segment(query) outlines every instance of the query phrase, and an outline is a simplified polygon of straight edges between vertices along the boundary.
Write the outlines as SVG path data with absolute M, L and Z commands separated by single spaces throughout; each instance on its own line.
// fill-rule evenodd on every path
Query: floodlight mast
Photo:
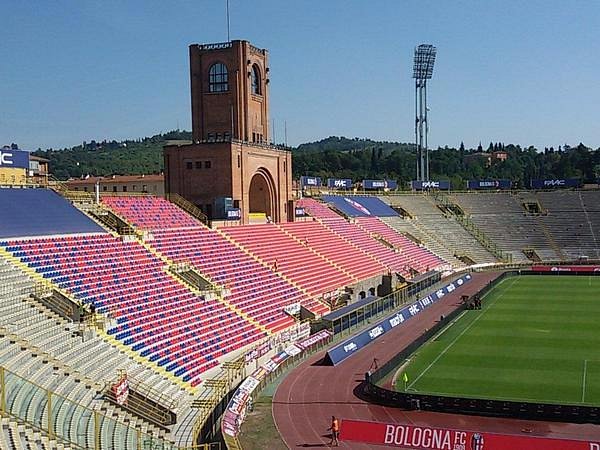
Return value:
M 416 174 L 417 180 L 425 181 L 429 181 L 428 133 L 429 129 L 427 119 L 427 80 L 432 78 L 433 71 L 437 50 L 433 45 L 427 44 L 421 44 L 415 48 L 414 56 L 413 77 L 415 81 L 415 140 L 417 155 Z

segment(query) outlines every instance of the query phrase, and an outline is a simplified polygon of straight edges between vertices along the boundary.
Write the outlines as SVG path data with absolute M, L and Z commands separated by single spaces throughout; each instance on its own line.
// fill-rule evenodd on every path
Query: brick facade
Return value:
M 214 200 L 224 197 L 233 198 L 235 208 L 241 208 L 242 223 L 249 223 L 249 213 L 263 213 L 278 222 L 293 220 L 293 199 L 291 175 L 291 152 L 269 145 L 268 60 L 266 50 L 256 48 L 246 41 L 233 41 L 227 43 L 202 45 L 194 44 L 189 47 L 190 59 L 192 126 L 193 143 L 184 145 L 168 145 L 164 147 L 165 171 L 165 188 L 167 193 L 178 193 L 202 209 L 209 218 L 214 218 Z
M 190 75 L 193 141 L 214 140 L 228 136 L 248 142 L 269 142 L 268 73 L 268 58 L 266 50 L 256 48 L 246 41 L 235 40 L 229 43 L 201 45 L 194 44 L 189 47 L 190 57 Z M 225 89 L 223 78 L 214 79 L 211 87 L 210 68 L 219 63 L 224 64 L 227 68 L 227 85 Z M 257 89 L 253 89 L 253 74 L 258 75 Z
M 167 192 L 177 193 L 198 206 L 211 218 L 214 199 L 221 197 L 231 197 L 234 201 L 234 206 L 241 209 L 243 223 L 249 223 L 249 212 L 262 212 L 272 217 L 274 221 L 288 221 L 289 203 L 293 198 L 291 180 L 291 152 L 264 145 L 237 142 L 204 143 L 176 146 L 168 146 L 164 147 L 165 169 L 165 187 Z M 262 204 L 267 204 L 263 212 L 258 207 Z M 262 187 L 264 195 L 262 200 L 259 192 Z M 255 183 L 251 190 L 252 179 Z

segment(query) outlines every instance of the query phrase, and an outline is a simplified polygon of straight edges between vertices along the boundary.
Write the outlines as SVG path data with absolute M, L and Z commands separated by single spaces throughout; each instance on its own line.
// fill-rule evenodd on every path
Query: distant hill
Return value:
M 578 177 L 587 182 L 593 182 L 600 177 L 600 149 L 594 150 L 580 143 L 576 148 L 565 145 L 557 149 L 549 148 L 539 151 L 533 147 L 523 148 L 515 144 L 492 143 L 486 148 L 467 149 L 461 144 L 459 148 L 442 147 L 430 152 L 431 179 L 444 179 L 452 181 L 454 187 L 464 186 L 467 179 L 502 178 L 510 179 L 522 187 L 528 187 L 530 178 L 561 178 Z M 413 144 L 331 136 L 322 140 L 302 144 L 293 149 L 293 176 L 309 175 L 326 177 L 343 177 L 355 180 L 388 178 L 396 180 L 403 186 L 414 178 L 416 157 Z M 68 149 L 37 151 L 33 154 L 49 159 L 51 172 L 59 179 L 89 175 L 107 176 L 114 174 L 125 175 L 159 173 L 164 170 L 162 148 L 168 141 L 177 140 L 191 141 L 191 132 L 177 130 L 137 140 L 90 142 Z M 507 161 L 502 161 L 491 157 L 495 151 L 508 154 Z
M 32 154 L 49 159 L 50 171 L 58 179 L 76 178 L 87 175 L 106 176 L 114 174 L 125 175 L 159 173 L 164 170 L 164 164 L 162 149 L 166 142 L 172 140 L 191 140 L 191 132 L 177 130 L 149 137 L 133 140 L 90 142 L 85 142 L 78 146 L 59 150 L 38 150 Z
M 332 136 L 318 141 L 301 144 L 293 151 L 300 152 L 333 151 L 341 151 L 345 152 L 352 151 L 359 151 L 370 150 L 374 148 L 382 150 L 384 154 L 388 154 L 395 150 L 400 150 L 409 151 L 415 148 L 414 144 L 380 141 L 376 141 L 366 138 L 349 138 L 343 137 Z

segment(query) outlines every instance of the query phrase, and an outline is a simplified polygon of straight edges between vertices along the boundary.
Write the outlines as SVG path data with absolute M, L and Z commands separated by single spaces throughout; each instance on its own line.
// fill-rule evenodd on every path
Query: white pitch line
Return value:
M 583 383 L 582 381 L 582 398 L 581 402 L 584 403 L 585 403 L 585 390 L 586 382 L 587 368 L 587 364 L 588 360 L 584 360 Z
M 412 382 L 408 385 L 407 390 L 413 386 L 426 372 L 434 366 L 437 362 L 456 342 L 460 338 L 487 312 L 491 308 L 492 303 L 491 302 L 483 312 L 478 316 L 441 352 Z M 515 277 L 510 285 L 504 291 L 509 290 L 519 277 Z M 493 302 L 495 303 L 500 297 L 500 294 Z M 484 297 L 488 294 L 486 293 Z

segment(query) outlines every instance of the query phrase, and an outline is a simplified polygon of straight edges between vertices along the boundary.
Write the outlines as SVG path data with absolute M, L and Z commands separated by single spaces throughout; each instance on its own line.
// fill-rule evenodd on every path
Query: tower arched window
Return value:
M 225 92 L 229 90 L 228 85 L 228 71 L 226 66 L 222 63 L 215 63 L 210 67 L 209 72 L 209 92 Z
M 251 92 L 256 95 L 261 95 L 261 79 L 260 70 L 257 65 L 253 65 L 252 69 L 251 78 Z

